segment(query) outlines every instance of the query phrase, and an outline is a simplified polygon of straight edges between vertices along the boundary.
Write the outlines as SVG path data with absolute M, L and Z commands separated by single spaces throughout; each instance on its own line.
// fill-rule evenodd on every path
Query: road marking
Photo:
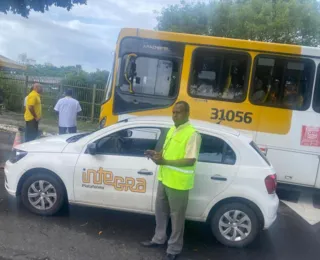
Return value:
M 280 200 L 284 203 L 299 215 L 311 225 L 314 225 L 320 222 L 320 209 L 314 208 L 313 203 L 313 194 L 314 192 L 310 190 L 311 191 L 305 191 L 301 192 L 301 194 L 299 198 L 298 203 L 291 202 L 283 200 Z

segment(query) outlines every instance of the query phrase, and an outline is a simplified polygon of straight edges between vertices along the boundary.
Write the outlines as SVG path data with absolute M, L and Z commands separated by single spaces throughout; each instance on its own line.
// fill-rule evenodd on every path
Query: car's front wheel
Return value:
M 233 247 L 242 247 L 246 246 L 252 242 L 259 232 L 259 226 L 258 219 L 254 211 L 249 207 L 245 204 L 236 202 L 224 204 L 218 208 L 211 218 L 211 228 L 214 235 L 218 241 L 225 245 Z
M 56 214 L 60 210 L 63 205 L 65 196 L 65 192 L 63 186 L 59 180 L 55 177 L 49 174 L 43 173 L 39 173 L 31 176 L 24 182 L 22 187 L 21 194 L 21 198 L 23 203 L 27 209 L 34 213 L 47 216 Z

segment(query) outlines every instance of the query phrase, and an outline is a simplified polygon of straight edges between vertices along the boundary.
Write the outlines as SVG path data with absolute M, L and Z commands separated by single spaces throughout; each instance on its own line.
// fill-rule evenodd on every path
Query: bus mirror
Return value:
M 126 73 L 128 78 L 132 78 L 136 76 L 136 66 L 135 59 L 136 61 L 136 56 L 128 55 L 126 64 L 126 68 L 125 73 Z
M 126 60 L 124 72 L 125 76 L 125 79 L 129 85 L 129 90 L 132 94 L 133 92 L 132 86 L 134 78 L 136 75 L 136 63 L 135 63 L 137 56 L 136 54 L 128 54 Z

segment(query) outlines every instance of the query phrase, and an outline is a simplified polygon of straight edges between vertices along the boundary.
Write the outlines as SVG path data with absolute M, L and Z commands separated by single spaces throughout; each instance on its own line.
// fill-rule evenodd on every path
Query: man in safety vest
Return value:
M 176 259 L 181 252 L 183 247 L 183 240 L 185 220 L 185 216 L 187 208 L 189 192 L 194 186 L 195 168 L 199 153 L 201 142 L 201 136 L 189 122 L 189 115 L 190 109 L 188 103 L 181 101 L 176 103 L 173 109 L 173 119 L 175 126 L 172 127 L 167 134 L 163 148 L 161 152 L 146 150 L 146 156 L 154 161 L 159 166 L 158 178 L 159 182 L 158 185 L 155 210 L 156 224 L 155 234 L 151 241 L 141 242 L 142 246 L 147 247 L 157 247 L 165 244 L 167 237 L 166 231 L 169 218 L 171 215 L 172 231 L 168 244 L 166 259 L 171 260 Z

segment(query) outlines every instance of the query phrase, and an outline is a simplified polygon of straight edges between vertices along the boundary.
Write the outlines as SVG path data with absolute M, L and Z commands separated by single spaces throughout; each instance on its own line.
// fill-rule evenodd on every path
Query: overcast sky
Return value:
M 154 10 L 160 11 L 163 6 L 180 2 L 180 0 L 87 0 L 87 5 L 82 5 L 76 6 L 69 12 L 62 8 L 52 7 L 49 12 L 43 13 L 31 12 L 28 19 L 23 18 L 18 15 L 0 13 L 0 54 L 16 61 L 19 53 L 27 53 L 28 57 L 34 59 L 39 63 L 49 62 L 57 66 L 81 64 L 84 69 L 91 71 L 98 69 L 109 69 L 112 62 L 112 54 L 120 28 L 127 27 L 135 27 L 149 29 L 153 29 L 156 25 Z

